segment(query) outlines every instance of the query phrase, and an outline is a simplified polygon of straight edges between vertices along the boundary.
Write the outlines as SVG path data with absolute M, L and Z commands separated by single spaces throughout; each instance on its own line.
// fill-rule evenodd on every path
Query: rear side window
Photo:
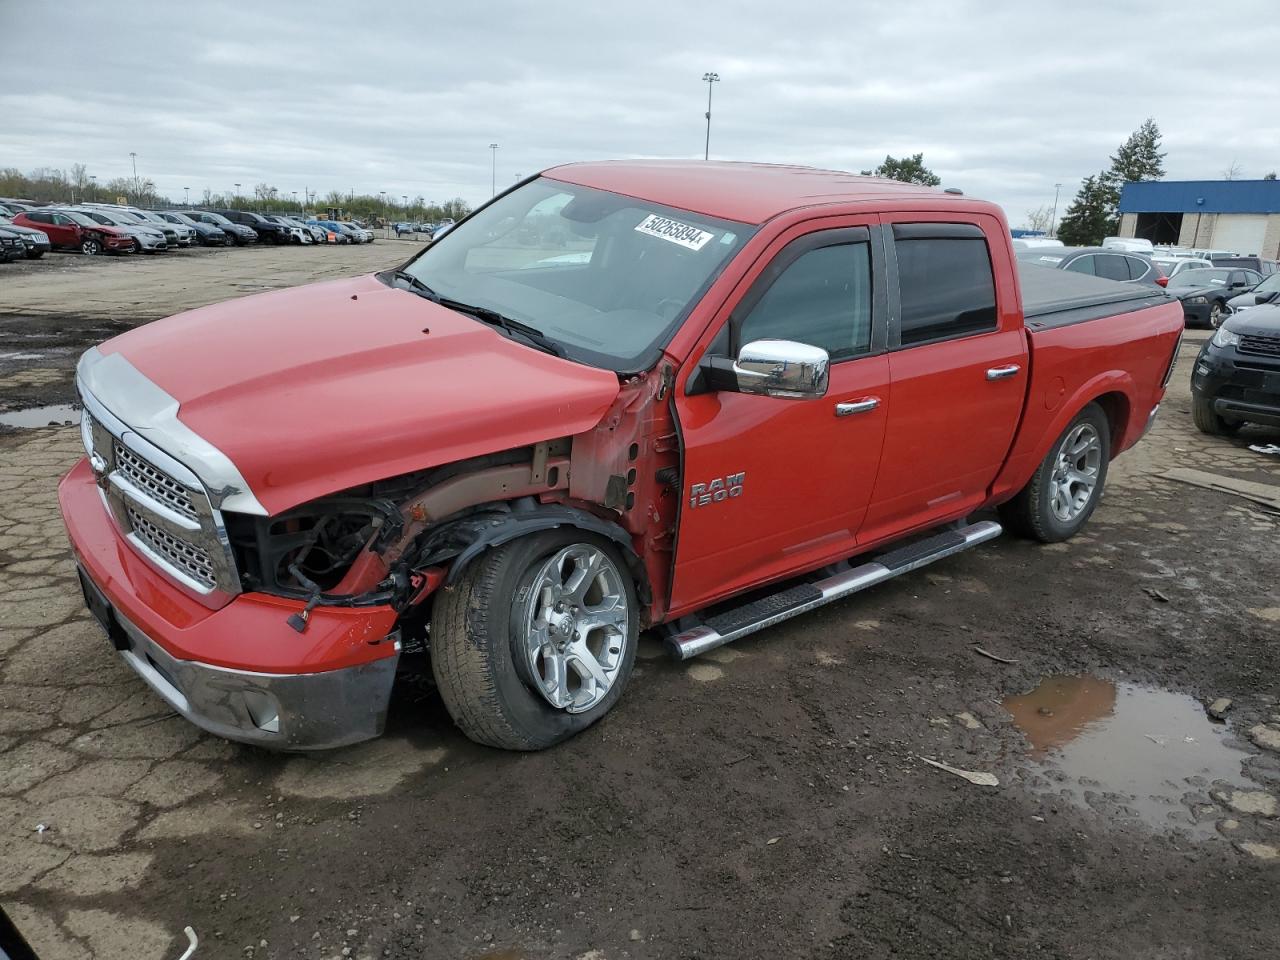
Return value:
M 48 224 L 53 222 L 51 217 L 49 214 L 41 213 L 28 213 L 27 215 L 28 219 L 35 222 Z
M 1094 265 L 1097 276 L 1108 279 L 1127 282 L 1131 279 L 1129 269 L 1126 263 L 1128 258 L 1116 255 L 1102 254 L 1094 256 Z
M 1065 269 L 1072 272 L 1077 272 L 1090 275 L 1095 275 L 1094 256 L 1090 255 L 1075 258 Z
M 895 226 L 895 247 L 898 264 L 901 304 L 901 342 L 903 346 L 994 330 L 997 325 L 996 299 L 992 266 L 986 242 L 975 226 L 971 236 L 904 237 Z
M 1128 262 L 1130 279 L 1139 280 L 1146 276 L 1150 266 L 1145 262 L 1135 257 L 1128 257 Z
M 802 254 L 781 273 L 740 324 L 739 344 L 766 338 L 792 340 L 825 349 L 833 362 L 868 353 L 871 345 L 871 265 L 869 243 L 848 243 L 818 248 Z

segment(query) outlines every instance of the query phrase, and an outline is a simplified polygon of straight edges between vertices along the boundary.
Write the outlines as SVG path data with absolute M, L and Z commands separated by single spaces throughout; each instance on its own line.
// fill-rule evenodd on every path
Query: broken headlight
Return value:
M 342 581 L 365 548 L 376 550 L 401 528 L 400 513 L 391 501 L 342 498 L 329 498 L 311 502 L 271 518 L 226 514 L 227 528 L 245 589 L 292 597 L 310 597 L 319 592 L 341 592 Z

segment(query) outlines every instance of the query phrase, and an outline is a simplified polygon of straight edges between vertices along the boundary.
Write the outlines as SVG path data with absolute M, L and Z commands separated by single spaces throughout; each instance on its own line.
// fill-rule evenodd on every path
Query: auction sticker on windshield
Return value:
M 669 218 L 654 214 L 649 216 L 633 229 L 639 232 L 666 240 L 694 250 L 699 250 L 713 238 L 715 234 Z

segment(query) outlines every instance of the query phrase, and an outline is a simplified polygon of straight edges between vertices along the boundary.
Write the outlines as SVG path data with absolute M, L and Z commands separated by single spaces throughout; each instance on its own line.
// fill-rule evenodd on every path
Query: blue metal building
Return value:
M 1153 243 L 1228 250 L 1241 254 L 1277 258 L 1280 254 L 1280 180 L 1214 180 L 1210 181 L 1157 181 L 1125 184 L 1120 197 L 1121 235 L 1150 239 Z

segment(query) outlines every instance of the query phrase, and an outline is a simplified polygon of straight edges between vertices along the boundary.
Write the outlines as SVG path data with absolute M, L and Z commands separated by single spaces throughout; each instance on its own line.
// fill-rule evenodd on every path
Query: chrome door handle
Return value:
M 836 403 L 835 408 L 835 416 L 843 417 L 876 409 L 880 403 L 880 399 L 876 397 L 871 397 L 860 400 Z
M 1004 366 L 989 368 L 986 372 L 986 380 L 991 381 L 1004 379 L 1015 376 L 1020 370 L 1020 365 L 1016 364 L 1012 364 Z

